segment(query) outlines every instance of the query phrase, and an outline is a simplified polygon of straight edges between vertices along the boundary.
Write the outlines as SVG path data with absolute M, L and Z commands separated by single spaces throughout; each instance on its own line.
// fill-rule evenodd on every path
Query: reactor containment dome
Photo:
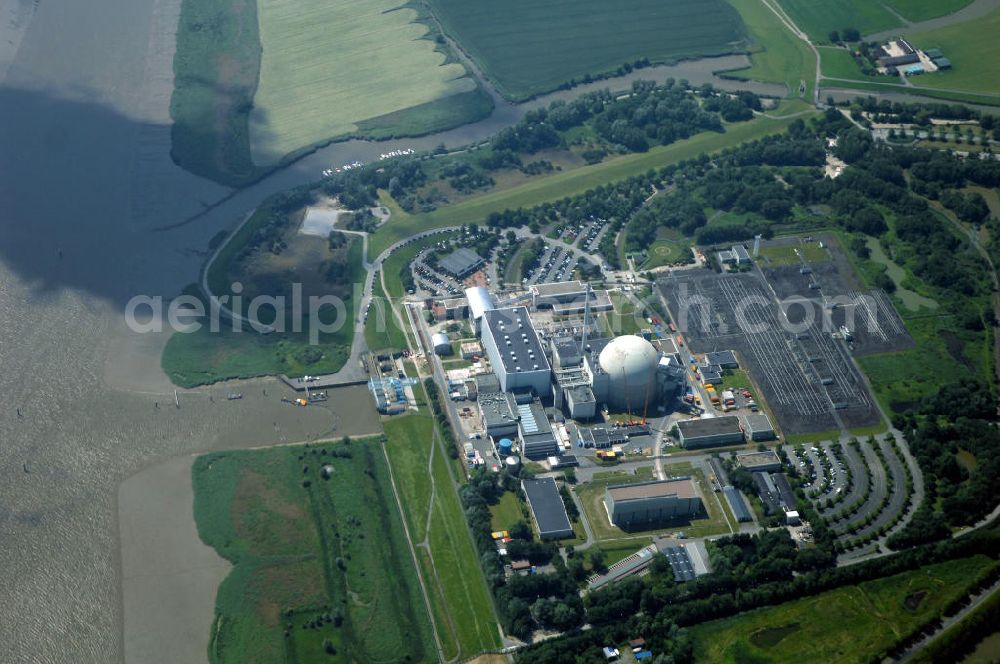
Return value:
M 650 342 L 637 335 L 628 335 L 615 338 L 601 350 L 598 360 L 601 370 L 608 376 L 607 402 L 612 408 L 642 412 L 647 405 L 658 398 L 659 386 L 657 380 L 657 372 L 660 355 Z

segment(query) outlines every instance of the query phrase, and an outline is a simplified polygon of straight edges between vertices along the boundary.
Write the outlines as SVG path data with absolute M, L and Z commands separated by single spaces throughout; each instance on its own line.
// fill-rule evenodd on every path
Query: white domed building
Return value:
M 659 404 L 664 394 L 664 381 L 667 377 L 661 369 L 666 360 L 650 342 L 638 335 L 624 335 L 610 340 L 601 348 L 592 348 L 585 355 L 585 368 L 590 378 L 595 398 L 609 407 L 612 411 L 627 412 L 640 415 Z

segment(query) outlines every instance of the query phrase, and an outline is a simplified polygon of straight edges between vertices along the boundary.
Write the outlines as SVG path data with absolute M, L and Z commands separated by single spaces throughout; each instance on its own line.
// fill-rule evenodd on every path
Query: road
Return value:
M 940 626 L 936 630 L 913 645 L 900 656 L 892 660 L 900 663 L 909 661 L 926 646 L 979 607 L 990 597 L 1000 590 L 1000 580 L 997 580 L 994 584 L 973 596 L 968 605 L 961 610 L 956 615 L 942 619 Z

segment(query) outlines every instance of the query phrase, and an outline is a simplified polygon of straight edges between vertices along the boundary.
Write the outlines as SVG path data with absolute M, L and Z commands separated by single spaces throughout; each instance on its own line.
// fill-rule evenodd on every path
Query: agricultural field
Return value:
M 209 659 L 214 663 L 349 661 L 437 661 L 432 629 L 378 439 L 219 453 L 198 457 L 192 469 L 195 517 L 201 538 L 235 565 L 218 590 Z M 329 479 L 324 478 L 322 468 L 329 468 Z
M 249 119 L 251 150 L 255 164 L 273 164 L 289 153 L 331 138 L 355 132 L 362 121 L 475 90 L 476 84 L 460 63 L 449 63 L 432 39 L 427 39 L 428 27 L 417 21 L 418 13 L 394 0 L 321 1 L 258 0 L 261 47 L 260 78 Z
M 542 3 L 525 0 L 513 0 L 504 4 L 502 12 L 489 0 L 430 0 L 431 9 L 449 35 L 475 60 L 486 75 L 507 98 L 522 99 L 557 88 L 565 83 L 616 71 L 621 65 L 645 58 L 656 63 L 744 51 L 746 47 L 746 36 L 738 14 L 722 0 L 625 0 L 615 3 L 592 0 L 560 0 Z
M 789 97 L 800 97 L 800 85 L 804 85 L 801 96 L 808 100 L 812 99 L 812 89 L 815 77 L 816 57 L 806 44 L 788 29 L 766 5 L 758 0 L 727 0 L 739 12 L 754 44 L 751 54 L 751 68 L 724 73 L 727 77 L 783 84 L 787 85 Z
M 867 0 L 827 0 L 823 2 L 816 2 L 812 0 L 776 0 L 801 30 L 807 33 L 811 40 L 816 43 L 829 43 L 829 34 L 832 30 L 841 32 L 846 28 L 855 28 L 863 35 L 890 29 L 901 25 L 901 21 L 881 3 Z
M 884 0 L 884 4 L 911 22 L 925 21 L 953 13 L 971 4 L 972 0 Z
M 795 118 L 775 119 L 764 117 L 758 117 L 749 121 L 726 126 L 726 133 L 702 133 L 666 146 L 655 146 L 646 152 L 628 154 L 571 170 L 566 170 L 533 179 L 516 187 L 491 191 L 429 213 L 411 215 L 391 204 L 392 220 L 379 228 L 370 238 L 370 254 L 375 256 L 394 243 L 422 230 L 472 223 L 482 223 L 490 212 L 527 207 L 581 193 L 596 187 L 702 154 L 708 154 L 749 141 L 784 131 Z
M 894 79 L 887 77 L 876 78 L 864 75 L 848 49 L 830 46 L 819 47 L 821 61 L 821 70 L 824 77 L 839 79 L 848 79 L 869 82 L 884 82 L 891 83 Z
M 912 628 L 938 615 L 945 605 L 963 593 L 973 579 L 997 564 L 985 555 L 927 566 L 921 569 L 838 589 L 815 596 L 749 612 L 729 618 L 704 623 L 691 628 L 696 661 L 727 662 L 760 662 L 811 661 L 821 652 L 825 661 L 846 663 L 867 662 Z
M 1000 31 L 1000 9 L 996 9 L 985 17 L 964 23 L 927 31 L 905 33 L 915 46 L 925 49 L 935 47 L 941 49 L 953 64 L 953 69 L 919 76 L 913 83 L 921 88 L 936 88 L 950 91 L 954 90 L 985 94 L 1000 95 L 1000 44 L 995 37 Z
M 386 441 L 385 446 L 412 543 L 416 549 L 422 575 L 427 586 L 431 605 L 446 660 L 471 656 L 483 650 L 500 647 L 500 639 L 491 598 L 479 565 L 479 559 L 466 526 L 464 513 L 455 489 L 448 457 L 436 432 L 434 420 L 427 408 L 418 413 L 395 417 L 384 422 Z M 419 394 L 424 397 L 422 388 L 417 388 Z

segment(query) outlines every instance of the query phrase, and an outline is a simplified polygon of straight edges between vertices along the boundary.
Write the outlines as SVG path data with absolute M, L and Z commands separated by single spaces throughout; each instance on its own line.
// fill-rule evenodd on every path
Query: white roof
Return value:
M 496 306 L 491 295 L 487 289 L 483 287 L 474 287 L 466 289 L 465 293 L 472 319 L 480 319 L 485 311 L 496 309 Z

